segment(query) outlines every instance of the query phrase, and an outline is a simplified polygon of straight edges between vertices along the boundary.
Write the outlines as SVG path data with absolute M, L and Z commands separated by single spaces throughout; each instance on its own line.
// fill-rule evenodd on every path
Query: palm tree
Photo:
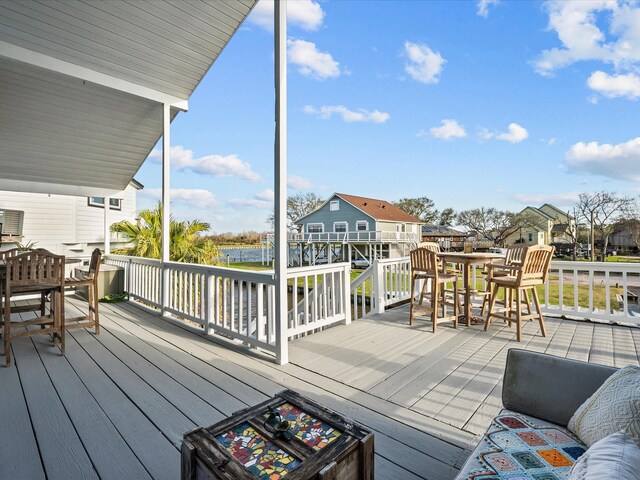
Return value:
M 181 262 L 211 265 L 219 264 L 220 252 L 218 248 L 210 239 L 200 236 L 201 232 L 206 232 L 211 227 L 208 223 L 197 220 L 187 221 L 177 221 L 170 218 L 170 260 Z M 161 232 L 162 218 L 161 203 L 159 202 L 153 210 L 148 209 L 140 211 L 135 224 L 129 221 L 122 221 L 111 225 L 111 232 L 123 234 L 132 245 L 114 252 L 128 255 L 159 259 L 161 255 Z

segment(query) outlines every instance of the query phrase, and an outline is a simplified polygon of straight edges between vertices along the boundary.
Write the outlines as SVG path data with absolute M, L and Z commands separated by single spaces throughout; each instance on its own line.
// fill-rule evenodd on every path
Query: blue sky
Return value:
M 440 210 L 449 207 L 458 211 L 483 206 L 515 211 L 549 202 L 565 210 L 573 205 L 579 193 L 606 190 L 637 197 L 640 187 L 640 4 L 634 1 L 555 2 L 513 1 L 444 1 L 292 0 L 288 8 L 288 150 L 289 194 L 311 191 L 323 197 L 339 192 L 394 201 L 403 197 L 429 196 Z M 177 218 L 210 221 L 213 232 L 267 230 L 266 218 L 273 208 L 273 3 L 262 0 L 192 95 L 189 112 L 180 114 L 172 124 L 172 209 Z M 161 174 L 158 154 L 152 154 L 135 177 L 146 186 L 137 199 L 140 208 L 151 206 L 159 196 Z

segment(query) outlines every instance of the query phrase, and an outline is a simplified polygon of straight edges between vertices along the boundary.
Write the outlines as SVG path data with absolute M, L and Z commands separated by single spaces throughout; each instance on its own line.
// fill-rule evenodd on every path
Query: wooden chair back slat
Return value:
M 94 278 L 98 275 L 100 267 L 102 254 L 100 249 L 96 248 L 92 253 L 91 259 L 89 267 L 89 277 Z
M 528 246 L 523 259 L 522 267 L 519 273 L 519 281 L 525 280 L 538 280 L 543 284 L 546 280 L 550 264 L 555 248 L 551 246 L 543 245 Z
M 505 259 L 505 265 L 510 265 L 519 264 L 523 262 L 524 256 L 527 249 L 527 245 L 512 245 L 507 248 Z
M 6 275 L 5 279 L 7 291 L 19 287 L 45 285 L 59 286 L 63 284 L 64 280 L 64 256 L 55 255 L 49 252 L 41 250 L 35 250 L 22 253 L 5 259 L 6 271 Z
M 416 246 L 419 248 L 425 248 L 429 250 L 437 253 L 441 252 L 441 249 L 439 244 L 435 242 L 421 242 Z
M 437 276 L 439 268 L 437 253 L 434 251 L 424 247 L 420 247 L 410 252 L 411 266 L 413 272 L 422 272 L 436 276 Z

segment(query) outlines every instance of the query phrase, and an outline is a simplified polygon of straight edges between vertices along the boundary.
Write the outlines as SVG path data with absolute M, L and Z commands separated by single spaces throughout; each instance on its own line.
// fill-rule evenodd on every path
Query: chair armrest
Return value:
M 562 426 L 566 426 L 578 407 L 592 395 L 617 368 L 605 366 L 544 354 L 511 348 L 508 352 L 502 391 L 502 401 L 505 408 L 539 418 Z

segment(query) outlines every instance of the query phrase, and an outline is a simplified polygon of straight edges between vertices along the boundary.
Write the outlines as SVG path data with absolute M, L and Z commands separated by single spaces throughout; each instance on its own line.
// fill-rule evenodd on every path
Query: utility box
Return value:
M 108 295 L 121 294 L 124 292 L 124 269 L 118 266 L 101 264 L 97 278 L 98 300 Z M 89 271 L 89 265 L 75 268 L 74 276 L 79 278 L 88 275 Z M 88 298 L 87 287 L 77 287 L 76 294 L 84 299 Z

